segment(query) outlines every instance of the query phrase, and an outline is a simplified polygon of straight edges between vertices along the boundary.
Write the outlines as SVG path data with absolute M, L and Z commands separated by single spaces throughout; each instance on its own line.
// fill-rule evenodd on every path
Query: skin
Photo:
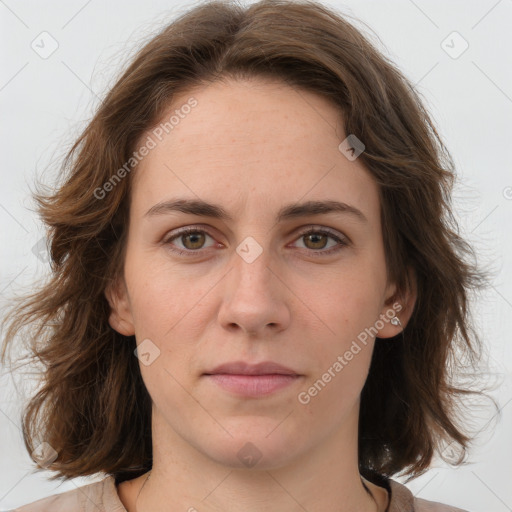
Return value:
M 359 398 L 367 376 L 375 341 L 372 337 L 356 356 L 307 404 L 299 403 L 297 395 L 311 387 L 349 348 L 359 333 L 370 327 L 398 301 L 403 309 L 397 314 L 404 328 L 414 308 L 415 292 L 397 298 L 395 284 L 387 281 L 377 185 L 359 159 L 350 162 L 337 147 L 346 137 L 339 111 L 325 99 L 282 83 L 259 79 L 219 82 L 175 97 L 170 113 L 193 96 L 199 104 L 142 160 L 133 177 L 124 277 L 105 292 L 111 306 L 110 326 L 125 336 L 135 335 L 138 345 L 148 337 L 161 353 L 150 365 L 140 364 L 141 374 L 152 400 L 153 471 L 134 505 L 147 474 L 119 485 L 117 491 L 128 512 L 188 511 L 259 512 L 271 510 L 286 512 L 334 510 L 344 512 L 385 510 L 388 498 L 386 490 L 368 482 L 379 506 L 364 489 L 358 469 L 357 446 Z M 292 385 L 263 398 L 238 397 L 218 387 L 202 374 L 220 363 L 239 360 L 257 362 L 271 359 L 302 374 Z M 312 200 L 341 200 L 359 209 L 367 217 L 367 223 L 347 214 L 331 213 L 301 217 L 276 223 L 276 214 L 283 205 Z M 177 212 L 151 217 L 143 215 L 156 203 L 172 198 L 200 199 L 222 205 L 235 220 L 229 221 Z M 338 243 L 329 237 L 310 240 L 300 232 L 310 226 L 329 229 L 349 244 L 328 255 L 320 255 Z M 257 241 L 263 252 L 250 264 L 236 252 L 237 246 L 249 235 Z M 249 441 L 262 453 L 255 467 L 246 467 L 236 454 Z M 166 241 L 183 225 L 206 229 L 207 235 L 183 236 Z M 402 328 L 387 321 L 377 334 L 381 339 L 397 335 Z M 186 257 L 172 252 L 172 247 L 194 253 Z

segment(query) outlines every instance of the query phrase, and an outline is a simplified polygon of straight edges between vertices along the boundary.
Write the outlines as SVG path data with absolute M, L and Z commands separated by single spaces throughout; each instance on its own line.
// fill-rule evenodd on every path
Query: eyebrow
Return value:
M 368 222 L 366 216 L 358 209 L 343 202 L 331 200 L 323 201 L 309 201 L 298 204 L 290 204 L 285 206 L 280 209 L 276 217 L 278 222 L 305 216 L 311 216 L 332 213 L 341 213 L 350 215 L 362 222 Z M 143 217 L 150 217 L 162 215 L 177 211 L 188 214 L 219 219 L 225 221 L 234 221 L 233 217 L 221 206 L 200 200 L 190 199 L 174 199 L 160 202 L 151 207 Z

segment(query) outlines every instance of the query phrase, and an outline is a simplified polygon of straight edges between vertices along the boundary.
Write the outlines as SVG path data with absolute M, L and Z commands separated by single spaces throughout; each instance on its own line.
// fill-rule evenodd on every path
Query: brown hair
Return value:
M 469 293 L 484 287 L 488 276 L 472 262 L 473 248 L 460 237 L 451 209 L 451 192 L 454 180 L 453 163 L 414 87 L 360 31 L 338 14 L 313 1 L 265 0 L 243 7 L 233 2 L 206 2 L 179 16 L 142 48 L 102 102 L 94 116 L 63 161 L 60 187 L 55 191 L 34 194 L 39 214 L 48 228 L 51 275 L 38 291 L 20 298 L 10 314 L 1 358 L 5 362 L 6 348 L 22 328 L 29 327 L 30 360 L 43 363 L 42 386 L 22 412 L 23 440 L 29 452 L 45 440 L 59 455 L 47 469 L 55 472 L 51 479 L 91 475 L 100 472 L 114 475 L 117 482 L 137 476 L 152 468 L 151 401 L 141 377 L 134 336 L 126 338 L 110 327 L 105 288 L 122 274 L 132 172 L 112 186 L 105 198 L 98 199 L 98 192 L 131 157 L 143 135 L 160 121 L 175 94 L 228 78 L 268 77 L 327 98 L 342 112 L 346 134 L 353 134 L 366 145 L 360 158 L 379 186 L 382 226 L 389 279 L 395 282 L 401 295 L 411 286 L 405 268 L 413 268 L 417 284 L 417 303 L 402 336 L 392 342 L 377 342 L 361 400 L 359 432 L 359 465 L 361 474 L 370 479 L 374 474 L 390 476 L 398 472 L 415 477 L 427 471 L 434 452 L 448 442 L 459 448 L 461 464 L 471 439 L 459 424 L 458 397 L 479 392 L 456 386 L 453 378 L 479 362 L 483 346 L 469 316 Z

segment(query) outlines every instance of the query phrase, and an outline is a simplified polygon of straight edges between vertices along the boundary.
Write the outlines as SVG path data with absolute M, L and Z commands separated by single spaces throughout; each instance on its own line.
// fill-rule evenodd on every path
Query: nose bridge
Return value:
M 227 277 L 219 320 L 226 327 L 232 328 L 235 324 L 243 330 L 249 333 L 256 333 L 261 332 L 268 326 L 283 328 L 289 320 L 289 313 L 288 308 L 284 301 L 282 286 L 272 270 L 272 254 L 269 248 L 259 243 L 255 238 L 247 237 L 236 247 L 236 251 L 233 255 L 232 268 Z
M 272 273 L 269 268 L 271 264 L 271 252 L 268 246 L 261 245 L 253 236 L 248 236 L 242 240 L 236 248 L 236 254 L 233 259 L 234 270 L 233 271 L 233 277 L 237 289 L 246 293 L 248 291 L 250 296 L 251 286 L 260 293 L 269 293 L 271 286 L 271 279 Z

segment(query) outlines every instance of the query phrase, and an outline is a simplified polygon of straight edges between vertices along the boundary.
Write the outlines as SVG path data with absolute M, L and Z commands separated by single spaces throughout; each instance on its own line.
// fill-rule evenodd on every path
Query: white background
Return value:
M 493 286 L 479 299 L 474 311 L 486 343 L 492 371 L 503 380 L 494 395 L 502 407 L 502 418 L 495 427 L 483 431 L 480 444 L 471 455 L 472 463 L 456 470 L 439 461 L 425 475 L 407 484 L 416 495 L 476 512 L 512 512 L 512 345 L 509 334 L 512 329 L 512 244 L 510 234 L 512 217 L 512 180 L 510 151 L 512 130 L 512 35 L 512 0 L 448 1 L 405 0 L 340 2 L 332 0 L 324 3 L 363 21 L 368 27 L 359 25 L 373 40 L 398 66 L 421 92 L 457 165 L 459 180 L 454 198 L 463 233 L 477 248 L 480 262 L 497 270 Z M 47 171 L 42 180 L 48 184 L 69 144 L 85 124 L 122 65 L 138 46 L 167 22 L 197 2 L 151 0 L 146 2 L 85 0 L 62 1 L 0 0 L 0 110 L 1 172 L 0 207 L 0 301 L 4 301 L 46 271 L 46 264 L 32 252 L 43 233 L 28 192 L 35 176 Z M 30 390 L 27 380 L 3 372 L 0 390 L 0 510 L 5 510 L 94 481 L 79 479 L 62 484 L 47 482 L 48 472 L 36 473 L 22 442 L 20 427 L 21 406 Z M 40 41 L 45 30 L 58 42 L 58 49 L 44 60 L 30 46 Z M 453 35 L 446 39 L 455 30 L 470 46 L 457 58 L 452 58 L 443 47 L 449 44 L 456 53 L 464 42 Z

